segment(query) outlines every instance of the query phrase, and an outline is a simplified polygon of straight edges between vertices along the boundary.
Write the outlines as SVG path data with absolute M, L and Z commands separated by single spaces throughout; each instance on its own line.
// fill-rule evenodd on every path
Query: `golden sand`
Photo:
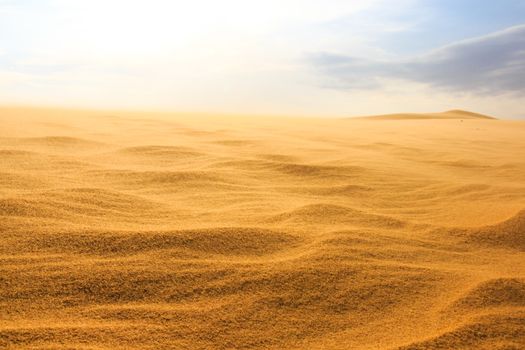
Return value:
M 9 108 L 1 108 L 0 117 L 0 348 L 23 349 L 525 349 L 525 122 L 492 120 L 463 111 L 423 115 L 396 115 L 374 119 L 247 118 Z

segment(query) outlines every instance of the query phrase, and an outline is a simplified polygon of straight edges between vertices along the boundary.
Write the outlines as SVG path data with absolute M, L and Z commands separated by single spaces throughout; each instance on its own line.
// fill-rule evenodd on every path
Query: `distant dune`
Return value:
M 424 119 L 496 119 L 496 118 L 489 116 L 472 112 L 460 110 L 451 110 L 446 112 L 438 113 L 424 113 L 426 114 L 414 113 L 392 114 L 373 116 L 357 117 L 351 119 L 364 119 L 387 120 Z
M 525 122 L 515 121 L 487 121 L 490 117 L 458 110 L 432 114 L 398 114 L 359 119 L 253 118 L 10 108 L 0 108 L 0 349 L 398 349 L 525 349 Z

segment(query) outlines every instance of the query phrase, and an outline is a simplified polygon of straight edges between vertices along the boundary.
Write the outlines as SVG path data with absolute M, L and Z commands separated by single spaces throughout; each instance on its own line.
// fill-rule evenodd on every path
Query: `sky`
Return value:
M 0 104 L 20 104 L 99 108 L 140 109 L 247 114 L 303 115 L 335 117 L 403 112 L 434 112 L 455 109 L 464 109 L 506 118 L 525 118 L 525 0 L 263 0 L 0 0 Z

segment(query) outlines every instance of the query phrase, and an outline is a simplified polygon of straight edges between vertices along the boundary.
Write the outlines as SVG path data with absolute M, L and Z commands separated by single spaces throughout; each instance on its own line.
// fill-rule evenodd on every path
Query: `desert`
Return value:
M 385 115 L 373 118 L 295 118 L 16 107 L 1 107 L 0 116 L 0 348 L 13 349 L 520 349 L 525 348 L 525 122 L 498 119 L 459 110 L 441 113 Z

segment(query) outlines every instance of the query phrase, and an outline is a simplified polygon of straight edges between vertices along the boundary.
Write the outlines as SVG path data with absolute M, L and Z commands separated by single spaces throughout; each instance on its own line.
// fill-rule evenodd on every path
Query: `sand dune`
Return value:
M 459 110 L 430 114 L 401 114 L 353 120 L 227 117 L 7 108 L 0 110 L 0 348 L 19 349 L 525 349 L 525 123 L 492 119 L 482 115 Z
M 524 209 L 511 218 L 495 225 L 491 225 L 475 230 L 470 230 L 469 235 L 469 240 L 495 247 L 500 246 L 518 250 L 525 251 L 525 211 Z
M 451 110 L 446 112 L 438 113 L 415 113 L 393 114 L 375 116 L 359 117 L 353 119 L 392 120 L 399 120 L 422 119 L 484 119 L 495 119 L 494 117 L 472 112 L 461 110 Z

